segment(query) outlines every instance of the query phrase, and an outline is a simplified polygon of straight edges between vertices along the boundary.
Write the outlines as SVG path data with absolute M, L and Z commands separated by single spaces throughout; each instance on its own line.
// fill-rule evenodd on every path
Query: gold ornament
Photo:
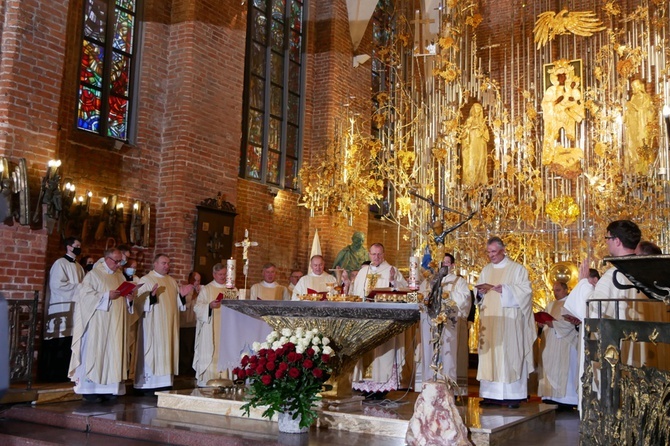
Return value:
M 574 34 L 587 37 L 593 35 L 593 33 L 606 29 L 592 11 L 580 11 L 570 12 L 566 9 L 563 9 L 557 13 L 550 11 L 539 14 L 533 31 L 538 50 L 559 35 Z
M 547 204 L 546 213 L 552 222 L 561 226 L 568 225 L 575 222 L 580 213 L 579 207 L 572 197 L 563 195 L 556 198 Z
M 570 289 L 574 288 L 577 284 L 579 280 L 579 271 L 576 263 L 564 261 L 566 262 L 559 262 L 551 266 L 545 277 L 547 286 L 551 289 L 555 281 L 566 283 Z

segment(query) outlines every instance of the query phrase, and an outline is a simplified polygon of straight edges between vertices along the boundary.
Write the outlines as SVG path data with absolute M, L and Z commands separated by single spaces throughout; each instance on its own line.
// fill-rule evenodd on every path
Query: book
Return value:
M 125 297 L 132 293 L 132 292 L 140 285 L 135 283 L 126 281 L 122 283 L 121 283 L 117 289 L 119 291 L 120 291 L 122 297 Z
M 546 312 L 542 311 L 534 313 L 534 318 L 536 322 L 542 324 L 546 324 L 547 322 L 555 320 L 555 318 L 550 314 Z
M 222 301 L 224 297 L 223 293 L 219 293 L 216 299 L 214 300 L 217 302 L 218 302 Z

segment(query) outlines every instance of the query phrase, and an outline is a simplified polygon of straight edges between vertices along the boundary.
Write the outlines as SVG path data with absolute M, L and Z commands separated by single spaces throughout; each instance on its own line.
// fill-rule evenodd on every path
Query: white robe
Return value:
M 445 322 L 442 332 L 442 343 L 440 353 L 440 357 L 442 364 L 442 373 L 438 374 L 437 379 L 442 379 L 446 376 L 457 383 L 457 361 L 459 345 L 459 323 L 467 323 L 467 318 L 471 305 L 470 291 L 465 279 L 450 272 L 442 281 L 443 292 L 449 292 L 449 297 L 458 308 L 458 321 L 456 325 L 449 321 Z M 422 356 L 421 362 L 422 372 L 422 381 L 426 382 L 432 380 L 435 373 L 431 368 L 433 353 L 433 346 L 431 332 L 432 323 L 430 318 L 424 310 L 421 314 L 421 334 Z
M 216 299 L 218 295 L 227 289 L 224 284 L 220 284 L 215 281 L 211 281 L 208 285 L 202 287 L 194 306 L 194 310 L 197 320 L 196 330 L 195 351 L 193 363 L 193 368 L 196 372 L 197 385 L 201 387 L 206 386 L 207 381 L 214 379 L 219 377 L 219 371 L 217 366 L 219 354 L 219 344 L 221 325 L 221 309 L 209 309 L 209 303 Z
M 544 311 L 554 316 L 553 327 L 546 325 L 542 328 L 540 357 L 542 362 L 539 371 L 538 396 L 563 404 L 578 405 L 578 382 L 579 371 L 578 356 L 579 336 L 578 332 L 573 324 L 563 319 L 563 308 L 567 297 L 560 300 L 549 303 Z
M 377 392 L 397 389 L 402 369 L 405 364 L 405 339 L 404 334 L 400 333 L 374 350 L 374 359 L 371 365 L 371 381 L 362 382 L 364 372 L 361 366 L 361 360 L 355 369 L 353 378 L 354 382 L 353 388 L 357 390 Z M 378 266 L 365 265 L 360 269 L 353 285 L 353 290 L 350 294 L 358 296 L 363 299 L 374 289 L 391 287 L 390 281 L 391 265 L 385 261 Z M 407 288 L 407 283 L 396 267 L 395 282 L 395 288 Z
M 47 316 L 45 322 L 45 340 L 50 339 L 72 336 L 74 305 L 74 296 L 77 288 L 84 278 L 85 272 L 79 263 L 74 259 L 62 257 L 54 262 L 50 270 L 46 301 L 47 301 L 46 308 Z
M 506 257 L 497 264 L 490 263 L 483 268 L 478 280 L 478 284 L 488 283 L 495 286 L 502 283 L 502 295 L 490 289 L 480 302 L 480 321 L 479 362 L 477 378 L 480 382 L 480 397 L 499 400 L 508 399 L 527 399 L 527 375 L 534 370 L 533 361 L 533 344 L 536 338 L 536 329 L 532 309 L 531 286 L 526 268 Z
M 336 283 L 335 277 L 325 272 L 320 275 L 316 275 L 313 273 L 309 273 L 308 275 L 301 277 L 297 284 L 295 285 L 292 296 L 292 300 L 299 300 L 299 296 L 308 294 L 308 289 L 314 290 L 317 292 L 327 292 L 328 290 L 327 283 Z
M 138 389 L 147 389 L 167 387 L 172 385 L 174 375 L 178 373 L 179 361 L 179 311 L 185 311 L 185 306 L 181 301 L 177 282 L 170 275 L 163 276 L 153 270 L 139 280 L 140 285 L 135 311 L 139 312 L 140 316 L 137 334 L 137 360 L 134 380 L 134 387 Z M 159 285 L 156 291 L 157 303 L 150 305 L 150 293 L 155 283 Z
M 125 298 L 109 300 L 109 291 L 114 290 L 125 280 L 121 271 L 112 272 L 104 262 L 97 264 L 90 273 L 86 275 L 75 296 L 75 309 L 71 360 L 68 375 L 75 384 L 74 391 L 79 394 L 110 394 L 121 395 L 125 394 L 124 381 L 127 377 L 128 350 L 126 340 L 126 313 L 132 310 Z
M 287 288 L 282 285 L 277 284 L 277 282 L 269 283 L 262 281 L 253 285 L 250 290 L 250 299 L 255 300 L 259 299 L 264 300 L 290 300 L 291 296 L 288 291 Z

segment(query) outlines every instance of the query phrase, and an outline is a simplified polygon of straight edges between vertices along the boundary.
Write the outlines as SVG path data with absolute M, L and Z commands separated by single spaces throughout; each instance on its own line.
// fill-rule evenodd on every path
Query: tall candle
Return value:
M 231 258 L 226 261 L 227 272 L 226 273 L 226 282 L 225 286 L 228 288 L 235 288 L 235 276 L 236 274 L 235 259 Z
M 412 255 L 409 259 L 409 273 L 408 284 L 410 289 L 415 290 L 419 288 L 418 277 L 419 270 L 418 269 L 418 257 Z

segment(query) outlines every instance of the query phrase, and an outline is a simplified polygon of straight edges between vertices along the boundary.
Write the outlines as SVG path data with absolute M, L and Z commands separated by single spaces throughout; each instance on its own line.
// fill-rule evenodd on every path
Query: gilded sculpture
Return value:
M 484 117 L 482 104 L 474 103 L 471 108 L 467 119 L 463 127 L 461 140 L 462 146 L 462 183 L 464 187 L 473 188 L 482 185 L 486 185 L 488 181 L 487 170 L 487 147 L 490 137 L 490 133 Z
M 654 137 L 653 126 L 655 115 L 655 109 L 651 95 L 646 92 L 644 83 L 640 79 L 636 79 L 631 82 L 632 94 L 624 109 L 624 125 L 625 149 L 624 165 L 626 170 L 640 174 L 646 174 L 650 166 L 656 158 L 656 151 L 651 149 Z
M 596 32 L 606 29 L 592 11 L 576 11 L 570 12 L 566 9 L 563 9 L 557 13 L 549 11 L 539 14 L 534 29 L 534 39 L 537 45 L 538 50 L 559 35 L 574 34 L 586 37 L 591 36 Z

